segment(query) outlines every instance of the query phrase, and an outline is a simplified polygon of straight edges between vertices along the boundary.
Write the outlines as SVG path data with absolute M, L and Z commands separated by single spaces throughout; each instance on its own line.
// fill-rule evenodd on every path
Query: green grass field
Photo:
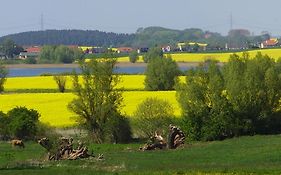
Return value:
M 111 174 L 196 174 L 200 175 L 207 174 L 281 174 L 281 138 L 279 134 L 275 136 L 257 136 L 236 138 L 223 141 L 209 142 L 198 142 L 185 144 L 185 147 L 175 150 L 163 150 L 142 152 L 137 149 L 142 144 L 134 144 L 110 145 L 102 144 L 100 145 L 90 144 L 89 147 L 96 155 L 100 153 L 104 154 L 104 160 L 99 161 L 94 158 L 90 159 L 71 161 L 66 161 L 52 162 L 44 161 L 44 149 L 35 143 L 27 143 L 25 149 L 12 148 L 8 143 L 0 142 L 0 175 L 13 174 L 43 174 L 78 174 Z

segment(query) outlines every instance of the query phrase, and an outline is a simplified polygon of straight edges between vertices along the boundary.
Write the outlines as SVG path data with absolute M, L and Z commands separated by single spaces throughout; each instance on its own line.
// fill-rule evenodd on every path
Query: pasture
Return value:
M 198 174 L 196 175 L 210 174 L 281 174 L 281 138 L 279 134 L 274 136 L 253 136 L 230 139 L 224 141 L 204 142 L 196 142 L 188 143 L 182 148 L 175 150 L 162 150 L 142 152 L 137 150 L 141 143 L 129 144 L 87 144 L 95 155 L 104 154 L 104 160 L 98 160 L 94 158 L 72 161 L 56 161 L 50 162 L 44 161 L 46 154 L 45 150 L 37 144 L 33 142 L 26 143 L 26 149 L 13 148 L 6 142 L 0 142 L 0 175 L 14 174 L 19 174 L 23 175 L 28 174 L 78 174 L 107 174 Z

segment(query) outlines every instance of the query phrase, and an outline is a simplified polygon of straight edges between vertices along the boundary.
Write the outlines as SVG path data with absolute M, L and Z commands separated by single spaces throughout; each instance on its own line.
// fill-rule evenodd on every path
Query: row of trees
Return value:
M 44 45 L 40 53 L 40 60 L 39 58 L 40 63 L 72 63 L 76 60 L 79 60 L 83 58 L 83 53 L 80 49 L 76 48 L 72 48 L 62 45 L 56 46 L 48 45 Z
M 186 77 L 186 82 L 177 86 L 177 98 L 181 106 L 183 113 L 183 126 L 188 134 L 189 138 L 193 140 L 214 140 L 243 135 L 264 134 L 280 133 L 281 121 L 280 105 L 281 89 L 281 65 L 280 61 L 276 62 L 267 56 L 259 53 L 252 59 L 249 58 L 249 54 L 246 53 L 242 56 L 232 55 L 228 62 L 222 68 L 213 61 L 203 64 L 197 69 L 189 71 Z

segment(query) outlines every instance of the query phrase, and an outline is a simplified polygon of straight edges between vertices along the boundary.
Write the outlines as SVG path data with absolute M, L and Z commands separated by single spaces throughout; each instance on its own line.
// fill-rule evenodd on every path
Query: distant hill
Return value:
M 136 36 L 133 34 L 119 34 L 110 32 L 103 32 L 95 30 L 94 31 L 90 30 L 85 30 L 87 31 L 81 30 L 48 30 L 44 31 L 36 31 L 26 32 L 8 35 L 0 38 L 1 43 L 5 38 L 9 38 L 16 42 L 17 44 L 22 45 L 57 45 L 61 44 L 68 45 L 84 45 L 105 46 L 117 46 L 125 44 L 129 41 L 133 40 Z
M 61 44 L 68 45 L 84 45 L 114 47 L 127 46 L 136 47 L 134 48 L 143 47 L 151 47 L 156 45 L 160 46 L 167 45 L 175 46 L 179 42 L 194 42 L 207 43 L 209 47 L 214 48 L 225 48 L 226 43 L 234 48 L 246 48 L 253 44 L 253 45 L 269 38 L 270 36 L 266 35 L 256 36 L 249 36 L 236 32 L 240 30 L 234 30 L 233 34 L 229 36 L 222 36 L 221 34 L 213 32 L 205 31 L 196 28 L 192 28 L 183 30 L 179 30 L 169 29 L 161 27 L 149 27 L 145 28 L 139 28 L 135 34 L 120 34 L 109 32 L 105 32 L 94 30 L 56 30 L 36 31 L 26 32 L 4 36 L 5 37 L 0 37 L 0 43 L 6 38 L 10 38 L 18 44 L 21 45 L 57 45 Z

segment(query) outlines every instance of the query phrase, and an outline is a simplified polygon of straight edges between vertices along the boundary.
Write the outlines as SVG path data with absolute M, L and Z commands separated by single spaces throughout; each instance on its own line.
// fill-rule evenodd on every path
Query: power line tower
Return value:
M 233 31 L 233 20 L 232 11 L 230 14 L 230 29 L 228 35 L 228 43 L 226 43 L 225 49 L 227 50 L 232 47 L 231 35 L 230 37 L 231 33 L 232 29 Z
M 233 28 L 233 17 L 231 12 L 230 17 L 230 30 L 234 29 Z
M 42 13 L 41 16 L 40 21 L 41 31 L 45 30 L 44 29 L 44 17 Z

